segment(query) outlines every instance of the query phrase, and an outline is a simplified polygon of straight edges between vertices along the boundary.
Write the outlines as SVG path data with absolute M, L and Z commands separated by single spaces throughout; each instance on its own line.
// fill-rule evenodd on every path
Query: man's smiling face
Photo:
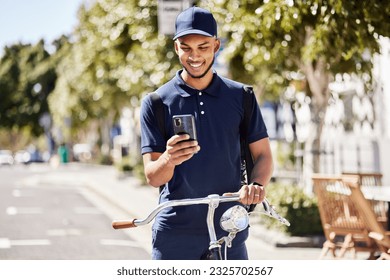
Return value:
M 188 78 L 196 79 L 200 79 L 206 76 L 212 75 L 211 67 L 212 67 L 214 60 L 215 54 L 218 50 L 220 46 L 220 41 L 214 37 L 209 37 L 201 35 L 191 34 L 178 38 L 175 42 L 175 49 L 181 63 L 185 71 L 189 76 Z

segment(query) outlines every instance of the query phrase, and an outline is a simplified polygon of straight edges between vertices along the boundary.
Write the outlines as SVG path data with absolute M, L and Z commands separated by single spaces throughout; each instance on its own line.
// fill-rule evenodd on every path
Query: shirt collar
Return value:
M 175 87 L 180 95 L 183 97 L 188 97 L 195 94 L 198 94 L 199 92 L 206 93 L 212 96 L 217 97 L 219 96 L 220 91 L 219 91 L 221 84 L 221 79 L 213 69 L 213 77 L 212 81 L 209 86 L 205 89 L 200 91 L 191 87 L 185 83 L 180 74 L 181 74 L 183 70 L 180 70 L 176 72 Z

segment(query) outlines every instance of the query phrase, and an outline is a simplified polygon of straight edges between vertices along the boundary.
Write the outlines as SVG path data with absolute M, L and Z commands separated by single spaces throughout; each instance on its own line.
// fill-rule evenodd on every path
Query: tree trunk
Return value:
M 314 173 L 318 173 L 321 171 L 320 160 L 322 152 L 321 144 L 321 140 L 322 132 L 324 124 L 324 116 L 326 112 L 327 106 L 312 106 L 312 113 L 313 119 L 312 119 L 310 131 L 314 132 L 310 134 L 305 144 L 305 150 L 303 164 L 303 174 L 305 190 L 309 193 L 312 191 L 312 185 L 311 178 Z
M 112 112 L 108 114 L 107 114 L 106 118 L 104 118 L 99 121 L 101 134 L 100 133 L 101 141 L 101 145 L 100 150 L 103 156 L 109 156 L 111 147 L 110 131 L 113 125 L 114 113 Z
M 312 95 L 311 110 L 312 119 L 311 126 L 311 131 L 314 131 L 309 137 L 305 144 L 305 149 L 303 174 L 305 185 L 305 189 L 310 193 L 312 189 L 311 177 L 313 173 L 318 173 L 321 169 L 320 165 L 321 147 L 321 137 L 324 124 L 324 120 L 330 95 L 329 87 L 330 75 L 326 68 L 326 61 L 320 57 L 313 61 L 305 60 L 300 66 L 306 77 L 309 88 Z M 308 43 L 312 34 L 312 31 L 309 27 L 306 31 L 306 37 L 305 39 Z

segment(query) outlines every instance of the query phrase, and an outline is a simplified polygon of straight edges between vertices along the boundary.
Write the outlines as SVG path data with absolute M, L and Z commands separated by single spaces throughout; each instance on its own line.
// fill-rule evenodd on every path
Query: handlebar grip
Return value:
M 113 228 L 116 229 L 120 229 L 136 227 L 135 222 L 136 219 L 132 219 L 134 220 L 125 220 L 113 221 L 112 224 Z

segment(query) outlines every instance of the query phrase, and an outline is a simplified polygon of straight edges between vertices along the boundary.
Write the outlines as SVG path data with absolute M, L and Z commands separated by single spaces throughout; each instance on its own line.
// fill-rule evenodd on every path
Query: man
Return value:
M 268 135 L 257 103 L 252 93 L 253 111 L 248 133 L 249 147 L 255 163 L 250 179 L 251 184 L 240 186 L 241 179 L 240 140 L 239 126 L 243 118 L 243 84 L 221 77 L 212 70 L 214 58 L 220 47 L 220 41 L 217 37 L 217 25 L 213 15 L 208 11 L 195 6 L 180 13 L 176 20 L 176 32 L 174 38 L 174 47 L 183 69 L 178 71 L 175 77 L 157 90 L 165 108 L 165 127 L 170 139 L 165 139 L 158 127 L 157 117 L 149 94 L 143 99 L 141 109 L 141 141 L 145 175 L 149 184 L 155 187 L 164 186 L 160 195 L 160 203 L 169 200 L 204 197 L 210 194 L 228 195 L 235 192 L 239 193 L 241 204 L 258 204 L 266 197 L 264 188 L 270 180 L 273 166 Z M 206 224 L 207 205 L 197 205 L 167 209 L 159 214 L 153 226 L 153 259 L 203 259 L 207 254 L 209 239 Z M 195 116 L 198 141 L 182 141 L 190 139 L 188 135 L 173 135 L 172 115 L 191 114 Z M 248 233 L 248 229 L 237 234 L 227 255 L 231 259 L 248 259 L 245 243 Z M 216 211 L 216 220 L 218 221 L 223 212 L 233 204 L 221 203 Z M 225 235 L 217 222 L 216 224 L 217 237 Z

